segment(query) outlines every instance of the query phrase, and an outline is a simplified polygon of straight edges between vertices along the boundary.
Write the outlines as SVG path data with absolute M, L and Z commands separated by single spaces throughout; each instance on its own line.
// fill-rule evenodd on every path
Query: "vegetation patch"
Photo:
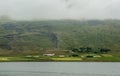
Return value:
M 57 61 L 82 61 L 82 58 L 76 57 L 69 57 L 67 58 L 51 58 L 52 60 Z
M 0 61 L 9 61 L 9 58 L 7 57 L 0 57 Z
M 108 54 L 102 54 L 103 57 L 114 57 L 112 55 Z

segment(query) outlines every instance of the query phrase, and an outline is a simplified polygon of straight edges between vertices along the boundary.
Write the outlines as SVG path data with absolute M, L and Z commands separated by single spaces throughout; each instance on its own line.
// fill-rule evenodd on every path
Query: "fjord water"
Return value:
M 98 62 L 100 63 L 96 62 L 12 62 L 8 63 L 4 62 L 6 63 L 0 63 L 0 76 L 120 76 L 120 64 L 119 62 L 111 63 L 113 62 L 106 63 L 108 62 Z

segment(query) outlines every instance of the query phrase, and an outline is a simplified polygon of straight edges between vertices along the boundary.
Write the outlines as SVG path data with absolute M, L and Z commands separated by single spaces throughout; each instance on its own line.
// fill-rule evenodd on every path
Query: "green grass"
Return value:
M 12 57 L 0 57 L 0 62 L 6 62 L 19 61 L 32 61 L 36 59 L 31 58 L 19 57 L 18 56 L 14 57 L 16 56 Z
M 82 58 L 78 57 L 66 57 L 64 58 L 51 58 L 52 60 L 57 61 L 82 61 Z
M 30 62 L 34 61 L 38 62 L 36 61 L 41 61 L 39 62 L 44 61 L 72 61 L 70 62 L 75 61 L 79 61 L 83 62 L 86 61 L 99 62 L 120 62 L 120 57 L 118 56 L 112 56 L 108 55 L 105 57 L 106 56 L 96 57 L 91 58 L 83 57 L 85 58 L 77 57 L 66 57 L 62 58 L 58 57 L 36 57 L 38 58 L 34 57 L 28 57 L 30 58 L 22 56 L 6 57 L 0 57 L 0 62 L 18 62 L 16 61 L 26 62 L 30 61 Z
M 120 62 L 120 57 L 102 57 L 98 58 L 87 58 L 83 60 L 85 61 L 94 61 L 107 62 Z
M 108 54 L 102 54 L 103 57 L 114 57 L 112 55 Z
M 71 61 L 69 62 L 75 61 L 80 62 L 78 61 L 82 62 L 86 61 L 97 62 L 120 62 L 120 56 L 117 55 L 117 56 L 110 54 L 80 54 L 79 57 L 67 57 L 69 56 L 63 57 L 54 56 L 52 57 L 44 56 L 36 54 L 32 55 L 18 55 L 14 56 L 16 55 L 12 56 L 0 56 L 0 62 L 29 62 L 27 61 L 32 62 L 37 62 L 41 61 L 39 62 L 46 61 L 64 61 L 62 62 Z M 94 56 L 90 58 L 86 56 Z

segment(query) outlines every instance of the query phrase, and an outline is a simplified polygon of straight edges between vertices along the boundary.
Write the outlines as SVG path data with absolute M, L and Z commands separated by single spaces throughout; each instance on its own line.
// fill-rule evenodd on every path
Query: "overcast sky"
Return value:
M 15 19 L 120 19 L 120 0 L 0 0 L 0 16 L 2 15 L 6 15 L 10 16 Z

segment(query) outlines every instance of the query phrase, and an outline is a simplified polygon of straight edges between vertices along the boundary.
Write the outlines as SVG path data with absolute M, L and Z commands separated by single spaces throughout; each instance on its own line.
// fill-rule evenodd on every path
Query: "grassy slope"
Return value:
M 11 53 L 18 52 L 23 52 L 28 51 L 28 53 L 37 51 L 39 52 L 45 48 L 46 49 L 52 49 L 58 47 L 62 49 L 69 49 L 74 47 L 78 48 L 81 47 L 85 47 L 102 48 L 111 48 L 113 53 L 120 52 L 120 46 L 119 48 L 120 42 L 120 21 L 118 20 L 106 20 L 102 21 L 98 20 L 80 21 L 74 20 L 51 20 L 46 21 L 20 21 L 4 22 L 0 22 L 0 48 L 1 52 L 0 53 L 1 55 L 6 53 L 6 51 L 9 55 L 9 51 L 7 51 L 9 48 L 10 47 L 13 52 Z M 6 46 L 3 46 L 4 45 Z

